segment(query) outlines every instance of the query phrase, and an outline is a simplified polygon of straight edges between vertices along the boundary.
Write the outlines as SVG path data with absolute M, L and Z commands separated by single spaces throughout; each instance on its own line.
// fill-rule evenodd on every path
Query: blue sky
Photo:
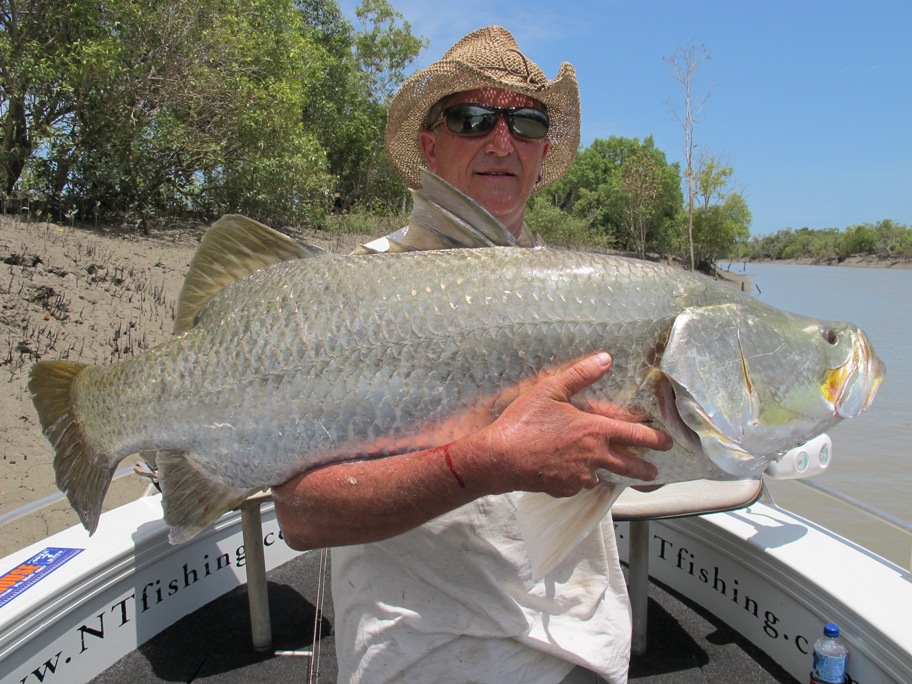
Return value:
M 414 32 L 432 41 L 415 66 L 432 63 L 464 34 L 490 23 L 510 29 L 524 52 L 552 78 L 563 60 L 576 66 L 582 97 L 582 146 L 613 135 L 643 139 L 650 134 L 671 161 L 683 162 L 683 134 L 669 107 L 684 101 L 664 59 L 678 48 L 689 44 L 704 45 L 711 57 L 698 71 L 697 91 L 710 93 L 696 130 L 696 143 L 735 169 L 731 188 L 744 196 L 753 214 L 752 235 L 765 235 L 786 227 L 836 228 L 888 218 L 912 226 L 912 3 L 905 0 L 840 1 L 767 0 L 763 2 L 680 0 L 591 0 L 583 2 L 526 0 L 520 2 L 391 0 L 391 4 L 411 23 Z M 340 0 L 342 10 L 354 23 L 357 0 Z

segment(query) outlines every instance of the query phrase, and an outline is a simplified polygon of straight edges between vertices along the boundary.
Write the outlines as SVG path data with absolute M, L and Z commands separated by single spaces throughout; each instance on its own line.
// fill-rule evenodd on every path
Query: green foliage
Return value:
M 407 66 L 424 44 L 385 0 L 367 0 L 357 10 L 364 30 L 355 33 L 333 0 L 99 0 L 28 0 L 14 4 L 0 1 L 0 124 L 4 129 L 0 177 L 6 197 L 27 195 L 52 214 L 83 218 L 120 218 L 144 225 L 151 216 L 191 216 L 208 219 L 225 212 L 242 212 L 272 223 L 313 223 L 333 205 L 380 205 L 387 211 L 400 209 L 408 195 L 382 154 L 382 137 L 389 89 L 397 87 Z
M 695 266 L 700 270 L 712 273 L 719 259 L 739 252 L 739 246 L 750 238 L 749 229 L 752 219 L 751 213 L 743 197 L 737 193 L 727 193 L 726 188 L 733 174 L 733 167 L 722 165 L 714 155 L 703 155 L 695 171 L 695 203 L 693 219 L 693 255 Z
M 430 44 L 424 37 L 417 37 L 412 34 L 410 24 L 385 0 L 363 0 L 356 10 L 356 15 L 362 25 L 362 30 L 356 34 L 354 42 L 356 58 L 368 90 L 368 96 L 375 101 L 387 103 L 407 76 L 406 69 L 420 52 Z
M 912 258 L 912 232 L 906 227 L 895 223 L 889 219 L 885 219 L 874 225 L 873 230 L 875 234 L 875 252 L 879 257 L 886 258 L 894 257 L 905 258 Z
M 842 261 L 851 256 L 872 256 L 884 259 L 907 260 L 912 259 L 912 229 L 889 219 L 885 219 L 875 224 L 862 224 L 848 227 L 843 231 L 833 228 L 814 230 L 806 227 L 795 230 L 789 228 L 783 229 L 772 235 L 754 237 L 749 244 L 749 250 L 743 255 L 756 259 L 810 259 L 820 262 Z
M 876 235 L 870 226 L 866 225 L 848 226 L 837 244 L 838 256 L 844 258 L 856 254 L 871 254 L 875 253 L 876 245 Z
M 610 246 L 607 237 L 583 219 L 563 210 L 556 206 L 547 197 L 534 197 L 525 216 L 526 222 L 532 231 L 541 238 L 544 243 L 551 246 L 569 248 L 597 248 Z
M 382 150 L 388 100 L 406 77 L 409 66 L 427 45 L 387 0 L 361 0 L 354 27 L 331 0 L 0 0 L 0 191 L 7 211 L 27 202 L 57 219 L 125 219 L 141 226 L 156 217 L 213 218 L 222 213 L 239 212 L 278 225 L 334 226 L 341 220 L 325 218 L 331 209 L 355 212 L 344 230 L 379 234 L 404 224 L 410 195 Z M 652 139 L 600 138 L 578 154 L 566 176 L 533 198 L 525 219 L 548 244 L 609 248 L 645 254 L 674 255 L 690 263 L 690 240 L 679 165 L 669 163 Z M 694 164 L 694 257 L 708 265 L 724 257 L 844 259 L 860 253 L 886 259 L 912 259 L 912 231 L 891 220 L 823 230 L 789 229 L 749 241 L 750 211 L 742 195 L 727 192 L 734 170 L 709 155 Z
M 366 0 L 355 10 L 362 28 L 358 32 L 344 19 L 335 2 L 324 0 L 309 0 L 296 3 L 304 18 L 307 34 L 325 53 L 325 69 L 308 83 L 308 103 L 304 111 L 305 124 L 313 131 L 326 151 L 330 171 L 336 179 L 333 195 L 338 208 L 349 209 L 357 205 L 382 213 L 397 212 L 408 199 L 408 190 L 388 161 L 383 148 L 383 134 L 386 123 L 386 105 L 390 96 L 405 78 L 405 70 L 427 44 L 425 39 L 413 36 L 409 24 L 384 0 Z
M 742 196 L 737 193 L 727 195 L 721 203 L 701 208 L 694 216 L 694 250 L 695 262 L 701 270 L 713 271 L 715 262 L 722 258 L 736 252 L 738 244 L 746 242 L 750 238 L 749 229 L 751 221 L 751 214 Z
M 25 0 L 18 2 L 3 0 L 0 4 L 0 122 L 3 132 L 0 154 L 0 188 L 8 196 L 12 193 L 27 164 L 42 147 L 44 139 L 55 126 L 67 126 L 76 111 L 77 98 L 109 64 L 114 51 L 101 24 L 101 12 L 95 3 L 57 0 Z
M 327 222 L 327 229 L 332 233 L 338 235 L 352 235 L 359 236 L 363 241 L 389 234 L 408 224 L 409 217 L 408 212 L 402 212 L 379 216 L 375 213 L 359 210 L 357 209 L 351 212 L 329 216 Z
M 600 237 L 600 242 L 644 255 L 648 251 L 662 252 L 668 247 L 676 213 L 682 202 L 679 170 L 677 164 L 668 164 L 664 152 L 655 148 L 653 139 L 649 137 L 642 141 L 614 136 L 606 140 L 597 138 L 591 146 L 580 152 L 564 177 L 545 191 L 552 204 L 568 213 Z

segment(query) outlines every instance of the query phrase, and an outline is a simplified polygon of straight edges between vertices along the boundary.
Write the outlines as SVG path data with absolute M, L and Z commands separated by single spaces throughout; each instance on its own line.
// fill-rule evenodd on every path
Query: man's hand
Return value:
M 602 353 L 584 359 L 539 381 L 513 401 L 495 422 L 465 441 L 480 441 L 479 457 L 486 455 L 492 460 L 488 474 L 492 479 L 491 488 L 503 492 L 519 490 L 545 492 L 553 496 L 570 496 L 597 484 L 596 470 L 601 469 L 623 476 L 649 481 L 655 479 L 657 472 L 654 466 L 637 458 L 634 454 L 641 449 L 666 450 L 673 446 L 670 437 L 661 431 L 632 421 L 633 416 L 616 405 L 592 405 L 593 413 L 582 411 L 569 402 L 574 395 L 603 377 L 612 366 L 609 354 Z M 474 465 L 484 467 L 477 460 Z

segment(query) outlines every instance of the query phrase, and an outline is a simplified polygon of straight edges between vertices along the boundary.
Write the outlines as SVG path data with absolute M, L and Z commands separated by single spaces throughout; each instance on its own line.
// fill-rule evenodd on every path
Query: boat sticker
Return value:
M 70 548 L 53 547 L 46 548 L 7 572 L 0 576 L 0 608 L 84 550 L 80 548 Z

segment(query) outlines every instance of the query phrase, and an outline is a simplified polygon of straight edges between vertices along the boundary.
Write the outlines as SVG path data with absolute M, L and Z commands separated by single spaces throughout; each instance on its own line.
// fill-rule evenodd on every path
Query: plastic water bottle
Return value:
M 848 654 L 848 649 L 840 639 L 840 630 L 838 626 L 830 623 L 824 626 L 824 635 L 815 642 L 813 650 L 813 669 L 811 673 L 810 684 L 843 684 L 846 680 L 846 666 Z

